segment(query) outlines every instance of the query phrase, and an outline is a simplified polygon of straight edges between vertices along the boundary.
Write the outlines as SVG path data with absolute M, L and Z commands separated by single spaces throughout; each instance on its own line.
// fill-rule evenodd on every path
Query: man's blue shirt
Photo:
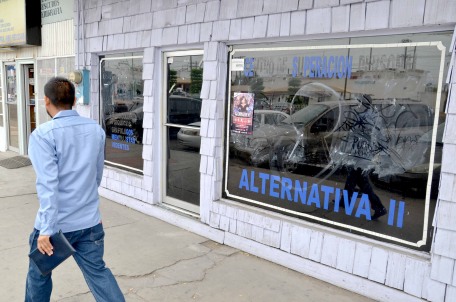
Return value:
M 105 134 L 102 128 L 93 120 L 79 116 L 78 112 L 71 110 L 64 110 L 56 114 L 52 120 L 41 125 L 31 134 L 29 144 L 29 155 L 36 173 L 36 186 L 40 205 L 35 222 L 35 228 L 39 230 L 41 235 L 51 235 L 61 229 L 64 233 L 92 227 L 100 222 L 98 187 L 101 181 L 104 163 L 104 154 Z

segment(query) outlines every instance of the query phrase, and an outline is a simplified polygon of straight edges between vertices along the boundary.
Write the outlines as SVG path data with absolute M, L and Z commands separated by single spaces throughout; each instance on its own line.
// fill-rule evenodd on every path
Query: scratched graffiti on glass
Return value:
M 254 146 L 250 159 L 253 165 L 258 166 L 268 165 L 281 171 L 296 172 L 301 164 L 315 164 L 330 169 L 346 166 L 351 166 L 365 170 L 371 170 L 380 176 L 402 173 L 426 161 L 424 154 L 430 147 L 430 141 L 424 141 L 419 139 L 432 128 L 434 116 L 432 109 L 427 105 L 405 100 L 379 100 L 373 101 L 369 95 L 365 94 L 356 95 L 354 100 L 342 100 L 334 90 L 319 83 L 312 83 L 306 85 L 299 91 L 300 95 L 309 97 L 316 92 L 315 88 L 318 87 L 318 92 L 327 96 L 330 100 L 309 105 L 293 114 L 278 125 L 265 125 L 257 129 L 251 139 Z
M 289 215 L 305 219 L 422 250 L 429 250 L 432 233 L 432 219 L 438 191 L 445 117 L 443 111 L 447 95 L 445 87 L 438 93 L 441 52 L 437 47 L 409 45 L 405 47 L 376 48 L 332 49 L 270 50 L 235 51 L 233 58 L 245 58 L 245 71 L 231 71 L 231 104 L 235 93 L 252 93 L 255 99 L 252 134 L 241 134 L 230 131 L 227 141 L 227 168 L 225 176 L 225 197 L 254 204 Z M 443 44 L 449 44 L 451 35 L 443 34 L 439 37 Z M 423 40 L 434 38 L 420 35 Z M 409 35 L 415 40 L 419 36 Z

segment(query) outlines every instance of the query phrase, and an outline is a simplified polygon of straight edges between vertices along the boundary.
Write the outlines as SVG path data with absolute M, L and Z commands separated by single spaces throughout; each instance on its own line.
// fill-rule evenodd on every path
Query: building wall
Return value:
M 23 47 L 15 49 L 15 51 L 5 52 L 0 52 L 0 61 L 5 61 L 24 58 L 25 59 L 44 57 L 50 57 L 74 55 L 75 44 L 74 33 L 74 20 L 67 20 L 59 22 L 42 25 L 42 46 Z
M 444 135 L 444 146 L 442 164 L 442 170 L 438 204 L 433 224 L 436 229 L 436 233 L 432 251 L 432 264 L 431 277 L 435 286 L 442 291 L 446 284 L 446 301 L 456 301 L 456 245 L 455 241 L 456 237 L 456 201 L 455 178 L 456 168 L 454 164 L 454 156 L 456 149 L 456 141 L 455 137 L 456 125 L 456 79 L 455 75 L 456 69 L 456 63 L 454 60 L 456 53 L 456 46 L 454 43 L 456 35 L 453 35 L 453 42 L 449 50 L 452 54 L 452 63 L 449 70 L 447 80 L 450 91 L 446 111 L 447 117 Z
M 13 51 L 2 52 L 0 49 L 0 63 L 24 60 L 32 60 L 36 63 L 37 58 L 47 58 L 69 56 L 73 56 L 75 47 L 74 30 L 74 22 L 71 18 L 71 20 L 62 21 L 43 25 L 41 33 L 42 35 L 42 46 L 23 47 L 13 48 Z M 7 149 L 6 117 L 3 126 L 5 127 L 0 127 L 0 151 L 6 151 Z M 37 114 L 38 122 L 43 122 L 47 120 L 47 115 L 41 100 L 37 99 L 36 101 L 36 105 L 38 109 Z M 37 80 L 38 89 L 42 89 L 45 83 L 41 83 Z M 0 81 L 4 81 L 4 79 L 0 79 Z M 3 111 L 5 113 L 5 107 Z M 38 93 L 37 89 L 35 92 Z
M 218 241 L 233 246 L 304 273 L 381 301 L 456 301 L 456 198 L 455 181 L 456 167 L 452 159 L 456 142 L 451 135 L 456 129 L 456 93 L 451 93 L 447 113 L 444 153 L 439 199 L 434 221 L 436 232 L 431 254 L 422 253 L 364 238 L 241 204 L 222 199 L 223 151 L 227 65 L 227 45 L 239 43 L 323 38 L 416 32 L 453 29 L 456 22 L 456 2 L 449 0 L 384 0 L 380 1 L 346 0 L 223 0 L 219 1 L 191 0 L 93 0 L 84 2 L 84 40 L 86 53 L 79 52 L 79 59 L 85 61 L 91 70 L 91 106 L 78 109 L 94 119 L 98 117 L 98 54 L 139 50 L 144 50 L 144 144 L 143 149 L 144 175 L 141 176 L 106 166 L 100 191 L 102 195 Z M 201 189 L 200 224 L 165 211 L 153 206 L 161 201 L 159 182 L 161 150 L 159 144 L 162 118 L 160 113 L 161 77 L 161 50 L 204 48 L 204 80 L 201 95 L 203 106 L 201 114 Z M 456 77 L 451 77 L 451 90 L 456 86 Z

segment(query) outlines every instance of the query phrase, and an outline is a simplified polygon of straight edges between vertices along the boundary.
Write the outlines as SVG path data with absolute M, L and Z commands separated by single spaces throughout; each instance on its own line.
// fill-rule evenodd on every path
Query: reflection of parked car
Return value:
M 428 179 L 430 163 L 430 158 L 432 138 L 432 134 L 433 130 L 432 129 L 425 133 L 418 139 L 416 148 L 414 148 L 414 152 L 422 155 L 419 162 L 404 172 L 396 175 L 391 175 L 384 177 L 374 177 L 374 180 L 381 185 L 385 184 L 391 189 L 395 189 L 407 194 L 415 194 L 422 197 L 426 194 L 427 183 Z M 438 186 L 440 177 L 442 158 L 444 123 L 442 123 L 437 126 L 434 159 L 432 172 L 431 193 L 431 197 L 435 198 L 438 192 Z
M 253 127 L 257 129 L 263 126 L 268 125 L 276 125 L 280 124 L 283 120 L 289 117 L 289 115 L 285 113 L 272 110 L 258 110 L 254 111 L 253 123 Z
M 255 146 L 251 144 L 253 138 L 256 136 L 262 134 L 254 134 L 261 129 L 265 130 L 265 127 L 271 127 L 273 128 L 280 124 L 282 121 L 289 117 L 289 115 L 283 112 L 271 110 L 255 110 L 253 118 L 253 135 L 241 134 L 236 133 L 232 133 L 230 138 L 231 146 L 232 151 L 252 153 Z
M 187 97 L 175 95 L 170 95 L 168 103 L 168 123 L 178 124 L 183 125 L 187 125 L 194 122 L 200 121 L 201 107 L 202 103 L 201 99 L 198 99 Z
M 277 125 L 286 118 L 290 116 L 282 112 L 278 112 L 270 110 L 254 110 L 253 127 L 254 131 L 260 127 L 267 125 Z M 200 131 L 195 129 L 187 129 L 181 128 L 177 134 L 178 142 L 183 145 L 188 147 L 199 148 L 201 139 L 200 136 Z M 246 144 L 246 136 L 248 141 L 248 135 L 240 134 L 233 133 L 231 137 L 233 141 L 237 142 L 232 144 L 232 145 L 242 150 L 242 146 Z M 201 122 L 197 122 L 187 125 L 191 126 L 200 128 Z
M 143 98 L 136 98 L 133 100 L 129 100 L 117 101 L 113 104 L 103 104 L 105 119 L 109 118 L 112 114 L 126 112 L 131 111 L 143 105 Z
M 200 147 L 201 142 L 200 131 L 199 129 L 187 129 L 181 128 L 177 134 L 177 138 L 179 143 L 184 146 L 199 149 Z M 197 122 L 187 125 L 190 126 L 196 127 L 200 128 L 201 124 L 201 122 Z
M 178 95 L 185 96 L 188 94 L 181 88 L 179 87 L 175 89 L 172 93 L 172 95 Z
M 266 110 L 270 109 L 270 102 L 269 98 L 263 93 L 261 92 L 257 92 L 255 93 L 254 94 L 254 110 Z
M 254 106 L 254 110 L 265 110 L 270 109 L 270 106 L 268 101 L 267 100 L 259 99 L 261 100 L 255 99 Z
M 105 120 L 106 133 L 108 137 L 113 137 L 118 140 L 125 141 L 125 142 L 138 144 L 142 143 L 143 133 L 143 108 L 142 103 L 131 108 L 131 111 L 116 113 L 113 114 Z
M 285 112 L 288 113 L 295 111 L 291 108 L 293 108 L 293 104 L 292 103 L 284 102 L 277 102 L 272 104 L 272 110 Z
M 167 122 L 172 124 L 185 125 L 196 122 L 200 122 L 201 109 L 202 103 L 201 99 L 199 99 L 188 97 L 176 95 L 170 95 L 168 101 L 168 118 Z M 176 138 L 178 128 L 174 127 L 170 127 L 169 134 L 171 138 Z
M 280 169 L 295 170 L 300 165 L 314 165 L 323 167 L 329 164 L 340 165 L 364 159 L 367 164 L 372 164 L 375 157 L 377 164 L 381 165 L 383 173 L 397 174 L 406 170 L 416 164 L 420 159 L 420 154 L 411 152 L 415 150 L 417 141 L 421 135 L 432 128 L 433 114 L 431 110 L 427 105 L 408 101 L 394 103 L 390 101 L 374 101 L 370 107 L 375 117 L 371 114 L 368 118 L 363 116 L 368 110 L 360 101 L 334 101 L 311 104 L 292 115 L 276 127 L 262 127 L 254 132 L 250 143 L 254 148 L 251 153 L 251 162 L 256 165 L 275 165 Z

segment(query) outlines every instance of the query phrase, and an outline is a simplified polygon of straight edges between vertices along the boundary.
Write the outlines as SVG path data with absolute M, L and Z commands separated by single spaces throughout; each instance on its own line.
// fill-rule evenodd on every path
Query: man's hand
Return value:
M 51 256 L 53 253 L 53 247 L 51 243 L 50 242 L 50 236 L 44 235 L 39 235 L 38 239 L 37 240 L 37 247 L 39 251 L 43 254 L 45 254 L 45 253 L 49 256 Z

